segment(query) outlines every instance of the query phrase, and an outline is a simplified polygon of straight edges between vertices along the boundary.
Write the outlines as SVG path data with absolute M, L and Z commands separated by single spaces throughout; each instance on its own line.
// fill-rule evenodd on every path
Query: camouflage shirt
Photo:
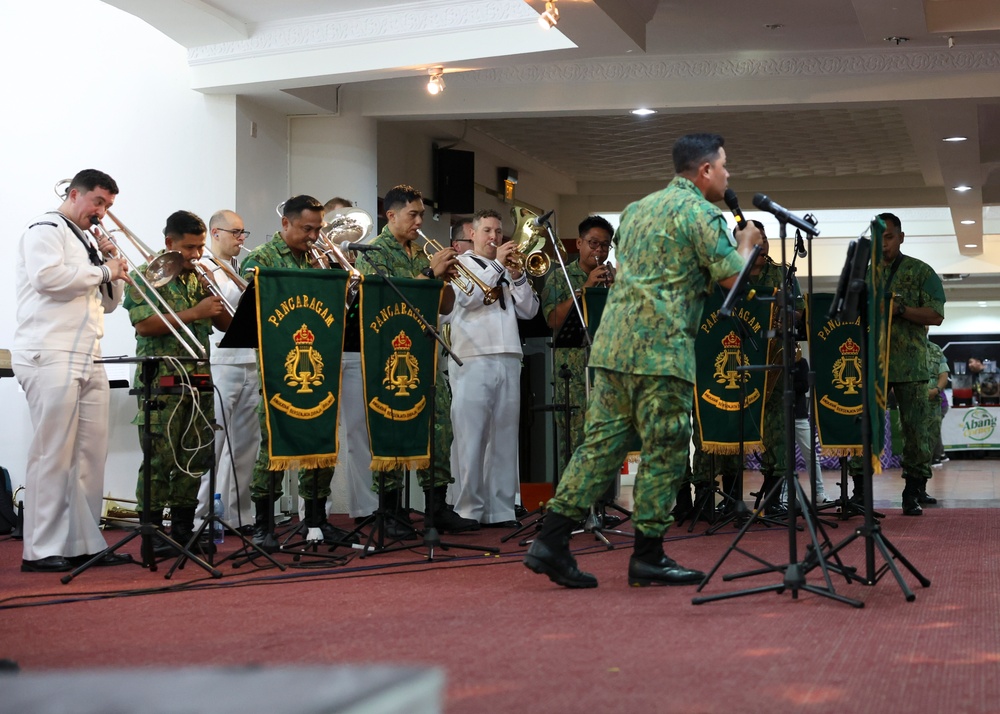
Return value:
M 362 273 L 368 275 L 376 273 L 371 264 L 373 260 L 382 271 L 391 277 L 402 277 L 415 278 L 419 276 L 421 270 L 430 266 L 429 258 L 421 246 L 415 240 L 411 245 L 413 252 L 412 259 L 386 226 L 379 235 L 370 245 L 381 248 L 381 250 L 363 253 L 357 258 L 356 267 Z
M 241 266 L 241 273 L 245 274 L 253 267 L 299 269 L 312 269 L 308 255 L 304 254 L 297 258 L 284 241 L 280 232 L 276 232 L 270 241 L 252 250 L 244 260 Z
M 541 296 L 541 308 L 546 321 L 559 304 L 568 299 L 572 294 L 563 277 L 560 270 L 556 267 L 547 277 Z M 584 384 L 584 378 L 583 371 L 586 367 L 585 350 L 581 348 L 562 348 L 556 350 L 554 355 L 555 363 L 557 369 L 563 364 L 567 365 L 573 374 L 575 383 Z M 567 271 L 573 290 L 581 289 L 589 276 L 582 268 L 577 260 L 567 266 Z M 556 325 L 552 335 L 557 334 L 561 325 Z
M 747 281 L 753 286 L 767 288 L 772 290 L 780 288 L 785 278 L 786 272 L 786 268 L 768 259 L 760 272 L 757 276 L 751 275 Z M 800 287 L 797 278 L 793 278 L 794 282 L 795 310 L 804 310 L 804 301 Z
M 194 272 L 184 271 L 156 290 L 177 314 L 193 307 L 210 295 Z M 178 342 L 177 338 L 172 333 L 146 337 L 136 334 L 136 357 L 158 356 L 177 356 L 189 358 L 189 354 Z M 126 292 L 124 306 L 128 312 L 130 321 L 134 325 L 156 314 L 146 299 L 141 299 L 135 288 L 131 287 Z M 210 340 L 213 325 L 211 319 L 201 319 L 186 324 L 208 356 L 210 349 Z M 207 357 L 205 363 L 183 362 L 187 373 L 208 372 Z M 159 362 L 157 375 L 172 374 L 176 371 L 165 362 Z M 141 370 L 137 370 L 135 382 L 136 387 L 141 385 L 140 374 Z M 145 271 L 146 265 L 138 267 L 139 272 Z M 133 273 L 133 279 L 141 285 L 138 277 Z
M 950 373 L 949 365 L 941 347 L 929 340 L 927 342 L 927 366 L 929 373 L 928 388 L 938 388 L 938 378 L 941 373 Z
M 924 381 L 928 379 L 926 353 L 926 326 L 895 316 L 891 320 L 889 354 L 888 379 L 889 383 L 900 382 Z M 940 278 L 928 264 L 909 256 L 902 255 L 888 288 L 906 307 L 929 307 L 943 317 L 946 298 Z
M 695 383 L 695 335 L 700 323 L 704 300 L 713 282 L 738 274 L 745 261 L 729 242 L 729 232 L 720 210 L 708 201 L 690 180 L 677 175 L 666 188 L 629 205 L 623 213 L 616 238 L 619 268 L 593 347 L 590 365 L 630 374 L 672 376 Z

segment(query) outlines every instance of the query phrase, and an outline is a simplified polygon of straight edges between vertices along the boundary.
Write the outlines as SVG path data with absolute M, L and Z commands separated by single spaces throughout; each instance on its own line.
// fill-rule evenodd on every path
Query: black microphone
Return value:
M 785 223 L 790 224 L 797 228 L 814 237 L 820 235 L 814 224 L 789 212 L 789 211 L 778 204 L 773 202 L 770 198 L 763 194 L 756 194 L 753 199 L 753 205 L 759 209 L 773 214 L 781 221 Z
M 796 252 L 799 258 L 804 258 L 807 256 L 807 251 L 802 236 L 797 234 L 796 239 Z
M 533 222 L 533 225 L 537 227 L 544 225 L 548 222 L 548 219 L 554 214 L 554 209 L 547 212 L 541 216 L 536 217 Z
M 344 241 L 338 246 L 343 251 L 356 251 L 360 252 L 373 251 L 381 251 L 380 247 L 362 243 L 353 243 L 349 241 Z
M 737 196 L 733 190 L 729 188 L 727 188 L 724 194 L 724 201 L 729 209 L 730 209 L 737 224 L 739 230 L 743 230 L 746 226 L 747 222 L 743 215 L 739 205 Z

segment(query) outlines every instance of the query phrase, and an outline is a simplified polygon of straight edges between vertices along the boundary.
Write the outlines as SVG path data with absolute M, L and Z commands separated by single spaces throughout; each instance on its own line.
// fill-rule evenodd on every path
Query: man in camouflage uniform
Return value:
M 281 230 L 275 233 L 270 241 L 254 249 L 244 260 L 240 270 L 250 278 L 249 271 L 257 267 L 307 270 L 319 267 L 311 259 L 309 249 L 318 238 L 320 229 L 324 224 L 324 207 L 315 197 L 300 195 L 288 199 L 282 206 Z M 268 454 L 269 436 L 267 429 L 263 402 L 257 406 L 261 431 L 261 445 L 252 471 L 250 491 L 255 510 L 253 541 L 258 546 L 263 545 L 271 532 L 271 517 L 274 501 L 282 495 L 281 484 L 282 471 L 268 471 L 269 458 Z M 300 469 L 298 476 L 298 491 L 305 504 L 305 525 L 320 529 L 325 543 L 333 545 L 359 541 L 357 536 L 351 536 L 345 531 L 330 524 L 326 517 L 325 502 L 331 491 L 331 484 L 334 471 L 332 467 Z M 265 382 L 261 372 L 259 381 Z M 258 371 L 260 366 L 258 354 Z
M 611 286 L 614 281 L 614 268 L 606 262 L 610 251 L 613 229 L 609 222 L 600 216 L 589 216 L 579 223 L 577 245 L 580 257 L 565 267 L 571 287 L 567 283 L 560 270 L 556 269 L 549 274 L 541 295 L 541 306 L 547 325 L 556 335 L 571 311 L 575 311 L 574 302 L 580 300 L 584 288 Z M 582 440 L 586 402 L 585 384 L 586 352 L 585 348 L 560 348 L 555 351 L 554 359 L 557 370 L 564 364 L 570 371 L 569 388 L 570 402 L 578 408 L 571 414 L 569 436 L 564 433 L 564 415 L 557 417 L 557 451 L 560 474 L 566 465 L 563 439 L 570 438 L 570 454 Z M 563 381 L 556 380 L 557 401 L 563 397 Z
M 883 262 L 889 272 L 887 288 L 893 295 L 889 340 L 888 385 L 895 395 L 899 409 L 903 443 L 902 474 L 905 484 L 902 496 L 903 515 L 913 516 L 922 515 L 921 501 L 926 501 L 926 484 L 931 477 L 932 445 L 926 437 L 930 408 L 927 391 L 930 374 L 927 361 L 926 332 L 928 326 L 942 324 L 946 298 L 940 278 L 928 264 L 900 252 L 905 237 L 898 217 L 890 213 L 883 213 L 878 216 L 886 223 L 883 238 Z
M 567 544 L 573 528 L 608 485 L 628 452 L 630 438 L 640 437 L 645 461 L 635 483 L 635 543 L 628 574 L 629 585 L 694 584 L 705 577 L 701 572 L 682 567 L 663 553 L 662 536 L 672 521 L 669 511 L 685 472 L 691 434 L 690 411 L 695 369 L 694 342 L 706 294 L 714 281 L 730 288 L 760 233 L 752 224 L 737 233 L 739 249 L 732 248 L 721 211 L 710 202 L 722 200 L 728 181 L 723 137 L 713 134 L 694 134 L 679 138 L 672 150 L 677 175 L 667 187 L 627 206 L 617 236 L 619 270 L 591 353 L 590 366 L 595 368 L 595 380 L 587 411 L 584 442 L 575 452 L 551 501 L 545 524 L 525 557 L 525 566 L 561 585 L 576 588 L 597 587 L 596 577 L 579 570 Z
M 388 276 L 449 281 L 454 273 L 456 251 L 448 246 L 429 257 L 418 240 L 418 232 L 423 223 L 424 207 L 421 193 L 408 185 L 399 185 L 389 190 L 383 202 L 387 224 L 371 245 L 381 249 L 359 255 L 356 266 L 364 274 L 377 274 L 372 262 L 376 263 L 381 273 Z M 418 469 L 418 480 L 428 502 L 434 504 L 433 520 L 436 529 L 452 533 L 479 530 L 479 521 L 459 516 L 447 502 L 447 487 L 453 481 L 450 466 L 452 436 L 450 414 L 451 400 L 447 385 L 439 382 L 435 392 L 434 462 L 431 469 Z M 402 501 L 403 471 L 380 472 L 384 481 L 383 506 L 395 515 L 385 523 L 386 534 L 393 538 L 415 538 L 411 529 L 400 521 L 409 521 Z M 454 304 L 454 292 L 446 286 L 441 307 L 443 314 L 449 314 Z M 373 489 L 378 490 L 379 472 L 373 475 Z
M 149 428 L 152 435 L 149 453 L 143 439 L 144 415 L 140 398 L 138 415 L 132 422 L 138 426 L 145 459 L 149 460 L 152 474 L 151 491 L 148 495 L 149 521 L 162 528 L 164 506 L 171 507 L 171 536 L 180 543 L 185 545 L 191 540 L 201 474 L 210 468 L 214 459 L 214 397 L 211 389 L 198 393 L 197 404 L 190 393 L 156 396 L 159 407 L 151 411 Z M 231 317 L 225 309 L 221 298 L 211 295 L 194 270 L 194 262 L 202 257 L 206 239 L 206 226 L 199 217 L 187 211 L 177 211 L 168 217 L 164 231 L 166 251 L 178 251 L 183 259 L 181 272 L 157 291 L 194 335 L 207 356 L 213 325 L 221 331 L 228 329 Z M 127 291 L 124 303 L 136 332 L 136 356 L 189 356 L 166 323 L 150 306 L 149 298 L 143 298 L 134 286 Z M 155 385 L 164 376 L 176 376 L 180 368 L 190 374 L 209 371 L 207 363 L 161 361 L 156 362 Z M 143 470 L 140 466 L 136 495 L 140 508 L 144 508 Z M 156 555 L 168 555 L 172 549 L 165 543 L 156 546 Z M 142 389 L 142 366 L 136 372 L 135 388 Z M 143 286 L 140 277 L 133 275 L 133 281 Z M 138 270 L 144 272 L 147 266 L 143 265 Z
M 761 455 L 761 472 L 763 479 L 760 496 L 760 501 L 784 477 L 787 461 L 784 401 L 783 396 L 784 374 L 781 370 L 768 372 L 766 379 L 766 397 L 762 430 L 763 451 Z M 758 221 L 752 221 L 761 230 L 762 248 L 748 280 L 749 288 L 755 289 L 759 296 L 768 296 L 782 288 L 787 274 L 787 267 L 776 264 L 769 256 L 769 243 L 762 224 Z M 768 364 L 782 365 L 781 347 L 782 343 L 780 307 L 775 302 L 771 327 L 777 335 L 768 341 Z M 761 505 L 767 515 L 780 515 L 786 510 L 780 505 L 777 490 L 775 497 Z M 798 282 L 793 275 L 795 304 L 794 308 L 796 321 L 800 318 L 804 309 L 804 302 Z
M 944 412 L 943 393 L 948 384 L 950 373 L 949 365 L 941 347 L 928 339 L 927 344 L 928 351 L 927 358 L 928 369 L 930 374 L 927 397 L 929 402 L 930 412 L 927 424 L 928 432 L 927 439 L 932 445 L 932 467 L 940 467 L 947 458 L 944 454 L 941 431 Z M 937 500 L 927 494 L 923 489 L 918 500 L 922 505 L 931 505 L 936 504 Z

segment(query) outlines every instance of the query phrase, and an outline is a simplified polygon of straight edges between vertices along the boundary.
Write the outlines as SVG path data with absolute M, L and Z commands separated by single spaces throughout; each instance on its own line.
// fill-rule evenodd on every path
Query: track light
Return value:
M 559 11 L 556 5 L 557 0 L 548 0 L 545 4 L 545 10 L 539 17 L 539 24 L 545 29 L 549 29 L 556 26 L 559 19 Z
M 445 83 L 443 77 L 443 67 L 435 67 L 428 70 L 430 78 L 427 84 L 427 90 L 429 94 L 436 95 L 444 91 L 445 87 Z

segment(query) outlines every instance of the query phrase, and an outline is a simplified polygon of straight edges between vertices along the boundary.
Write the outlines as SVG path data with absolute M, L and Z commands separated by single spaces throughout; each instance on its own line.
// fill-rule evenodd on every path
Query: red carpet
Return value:
M 581 566 L 601 579 L 598 590 L 566 591 L 523 568 L 515 541 L 504 545 L 500 557 L 458 552 L 454 561 L 425 563 L 420 550 L 353 560 L 345 567 L 286 572 L 223 568 L 226 577 L 212 582 L 190 564 L 170 581 L 135 566 L 89 570 L 65 587 L 55 575 L 21 574 L 19 542 L 1 541 L 0 656 L 16 660 L 25 671 L 85 668 L 391 663 L 441 666 L 447 674 L 447 712 L 991 712 L 1000 711 L 1000 600 L 996 555 L 1000 517 L 995 509 L 928 509 L 921 518 L 904 518 L 892 510 L 882 524 L 887 537 L 933 584 L 925 589 L 903 568 L 917 601 L 908 604 L 891 574 L 872 587 L 833 580 L 838 593 L 865 602 L 860 610 L 808 592 L 759 594 L 694 606 L 695 588 L 628 588 L 624 577 L 630 548 L 596 549 L 591 535 L 573 538 Z M 668 541 L 666 551 L 685 565 L 710 570 L 734 538 L 735 529 L 723 533 Z M 719 568 L 703 595 L 780 583 L 777 573 L 725 583 L 721 576 L 759 566 L 736 552 Z M 779 563 L 787 561 L 788 531 L 771 527 L 747 535 L 740 548 Z M 455 541 L 495 545 L 504 531 L 484 531 Z M 865 570 L 861 539 L 842 553 L 847 563 Z M 828 533 L 836 543 L 862 522 L 855 519 Z M 823 585 L 818 568 L 808 575 L 809 584 Z M 130 590 L 135 596 L 110 598 L 105 595 Z

